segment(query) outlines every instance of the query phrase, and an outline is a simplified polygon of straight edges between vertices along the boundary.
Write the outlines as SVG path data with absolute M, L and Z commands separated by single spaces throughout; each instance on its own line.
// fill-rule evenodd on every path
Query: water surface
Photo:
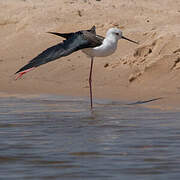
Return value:
M 57 180 L 61 179 L 68 180 L 73 179 L 83 180 L 87 179 L 104 180 L 108 179 L 115 180 L 138 180 L 155 179 L 153 180 L 179 179 L 180 175 L 180 112 L 167 112 L 155 109 L 148 109 L 139 104 L 126 105 L 123 103 L 107 101 L 96 101 L 95 109 L 92 113 L 89 109 L 89 103 L 83 99 L 64 98 L 55 96 L 42 96 L 31 98 L 5 97 L 0 99 L 0 179 L 8 179 L 19 180 L 23 179 L 42 180 Z

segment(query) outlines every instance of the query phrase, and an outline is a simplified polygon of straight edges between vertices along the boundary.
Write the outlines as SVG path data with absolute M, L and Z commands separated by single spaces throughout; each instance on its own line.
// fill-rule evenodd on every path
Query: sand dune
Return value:
M 180 1 L 158 0 L 157 1 L 143 0 L 136 1 L 132 0 L 123 1 L 123 0 L 102 1 L 92 0 L 20 0 L 0 0 L 0 39 L 1 37 L 0 58 L 0 91 L 8 93 L 23 93 L 27 94 L 52 93 L 67 95 L 88 96 L 89 91 L 88 86 L 89 61 L 85 55 L 80 52 L 75 53 L 69 56 L 40 67 L 26 75 L 20 80 L 14 82 L 14 74 L 17 70 L 40 52 L 62 40 L 46 33 L 48 31 L 70 32 L 90 28 L 92 25 L 96 25 L 98 34 L 105 35 L 106 31 L 111 27 L 117 27 L 121 29 L 125 36 L 140 42 L 138 46 L 120 39 L 117 52 L 111 56 L 106 58 L 97 58 L 95 64 L 93 80 L 94 90 L 94 96 L 97 98 L 107 98 L 123 100 L 138 100 L 149 99 L 159 97 L 165 97 L 160 101 L 153 104 L 162 107 L 179 105 L 180 91 L 180 86 L 179 82 L 180 76 L 180 27 L 179 23 L 180 15 Z

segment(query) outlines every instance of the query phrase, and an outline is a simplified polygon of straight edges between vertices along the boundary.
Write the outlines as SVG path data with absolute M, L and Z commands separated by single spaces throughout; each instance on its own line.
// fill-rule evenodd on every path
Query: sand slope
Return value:
M 88 96 L 89 91 L 88 87 L 89 61 L 83 53 L 79 52 L 73 54 L 69 56 L 42 66 L 24 76 L 21 80 L 14 81 L 14 74 L 17 70 L 40 52 L 62 40 L 62 39 L 46 33 L 49 31 L 70 32 L 89 28 L 93 25 L 96 25 L 98 34 L 105 35 L 106 31 L 111 27 L 117 27 L 121 29 L 125 36 L 140 42 L 138 46 L 123 40 L 119 40 L 118 49 L 112 56 L 105 58 L 97 58 L 95 64 L 93 77 L 94 95 L 97 98 L 110 98 L 122 100 L 141 100 L 159 97 L 165 97 L 159 102 L 153 102 L 157 104 L 160 103 L 161 107 L 165 105 L 179 105 L 180 94 L 180 25 L 179 21 L 180 17 L 180 1 L 158 0 L 154 1 L 150 0 L 129 0 L 125 1 L 121 0 L 102 0 L 100 1 L 92 0 L 14 0 L 0 0 L 0 37 L 1 41 L 0 54 L 0 91 L 11 93 L 55 93 L 65 95 L 69 95 Z

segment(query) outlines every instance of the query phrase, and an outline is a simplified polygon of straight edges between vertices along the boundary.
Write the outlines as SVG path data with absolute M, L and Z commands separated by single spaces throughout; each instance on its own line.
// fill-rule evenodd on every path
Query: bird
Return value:
M 124 36 L 121 30 L 115 27 L 108 29 L 108 30 L 105 37 L 96 34 L 96 26 L 91 26 L 93 27 L 87 30 L 82 30 L 75 32 L 68 33 L 48 32 L 49 33 L 63 38 L 65 39 L 61 42 L 51 47 L 50 47 L 39 54 L 31 60 L 25 65 L 16 72 L 15 74 L 19 74 L 16 78 L 16 80 L 26 73 L 34 69 L 39 66 L 58 59 L 69 55 L 75 52 L 80 50 L 84 53 L 91 59 L 89 77 L 89 81 L 90 105 L 91 109 L 93 108 L 93 104 L 92 83 L 92 75 L 94 58 L 97 57 L 104 57 L 109 56 L 113 54 L 117 48 L 118 40 L 120 39 L 124 39 L 133 43 L 139 44 L 139 42 L 130 39 Z

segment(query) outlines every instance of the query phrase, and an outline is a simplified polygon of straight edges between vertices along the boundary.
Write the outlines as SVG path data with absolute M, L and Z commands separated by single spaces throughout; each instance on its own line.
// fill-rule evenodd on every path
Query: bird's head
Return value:
M 122 35 L 122 31 L 120 29 L 116 28 L 110 28 L 107 32 L 106 37 L 114 37 L 116 40 L 123 39 L 127 40 L 134 43 L 139 44 L 139 43 L 128 38 L 127 38 Z

